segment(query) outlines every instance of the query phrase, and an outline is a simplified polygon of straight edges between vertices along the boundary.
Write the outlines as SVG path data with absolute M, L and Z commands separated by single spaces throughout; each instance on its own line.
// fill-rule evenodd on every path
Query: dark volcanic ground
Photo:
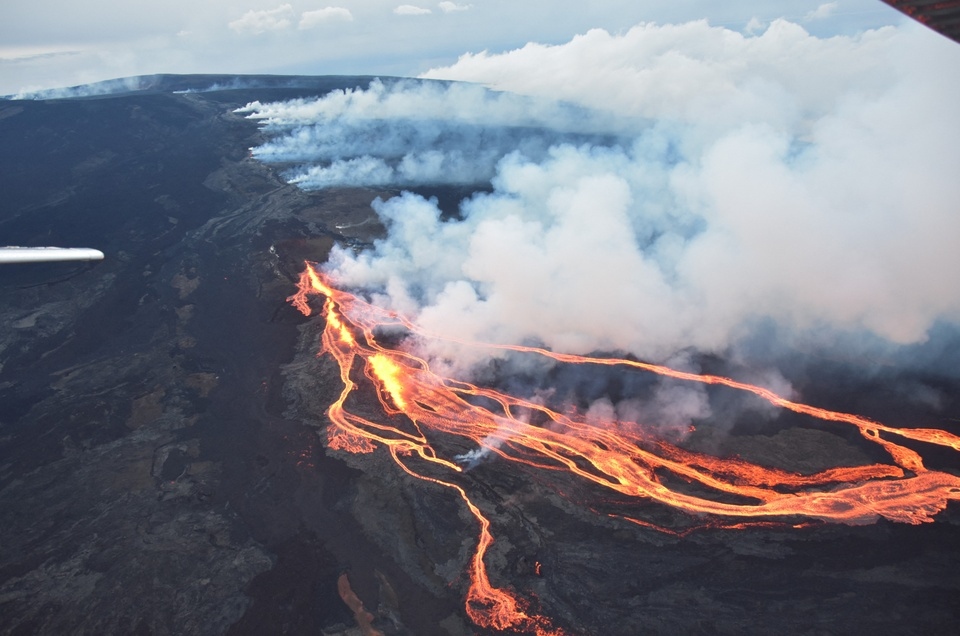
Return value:
M 454 494 L 407 478 L 385 455 L 346 456 L 323 449 L 324 410 L 339 390 L 336 366 L 315 356 L 320 325 L 302 317 L 285 303 L 304 258 L 322 260 L 334 241 L 363 247 L 377 236 L 369 201 L 392 193 L 363 190 L 299 191 L 247 155 L 260 138 L 256 126 L 229 111 L 252 100 L 277 100 L 366 84 L 365 78 L 297 78 L 286 85 L 175 95 L 174 89 L 203 87 L 228 78 L 156 77 L 138 92 L 97 98 L 0 103 L 0 244 L 89 246 L 104 250 L 107 260 L 94 265 L 3 266 L 0 344 L 0 631 L 15 634 L 360 634 L 337 591 L 337 578 L 344 570 L 384 634 L 478 634 L 464 613 L 465 567 L 475 542 L 475 524 Z M 545 613 L 574 634 L 682 633 L 897 634 L 954 633 L 960 624 L 960 516 L 954 505 L 928 525 L 821 526 L 797 530 L 698 531 L 681 540 L 589 512 L 602 494 L 563 476 L 533 474 L 495 462 L 479 466 L 464 478 L 492 520 L 497 541 L 488 559 L 492 580 L 539 599 Z M 868 449 L 839 429 L 741 427 L 721 436 L 701 432 L 691 445 L 801 471 L 866 460 Z M 826 387 L 808 381 L 804 397 L 823 406 L 856 411 L 896 424 L 913 417 L 925 426 L 956 427 L 960 409 L 956 384 L 945 378 L 922 378 L 941 392 L 940 411 L 905 405 L 885 381 L 861 379 L 838 369 Z M 679 520 L 673 511 L 639 503 L 633 512 L 667 526 Z M 956 458 L 945 454 L 934 461 L 949 468 Z

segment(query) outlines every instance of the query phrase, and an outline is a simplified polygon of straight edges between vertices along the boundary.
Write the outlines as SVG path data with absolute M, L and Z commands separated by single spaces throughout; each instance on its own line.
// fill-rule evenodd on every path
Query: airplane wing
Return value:
M 955 41 L 960 42 L 960 0 L 882 0 L 887 4 L 943 35 Z
M 0 248 L 0 264 L 7 263 L 20 263 L 66 261 L 94 261 L 103 259 L 104 255 L 101 251 L 90 248 L 33 247 L 8 246 Z

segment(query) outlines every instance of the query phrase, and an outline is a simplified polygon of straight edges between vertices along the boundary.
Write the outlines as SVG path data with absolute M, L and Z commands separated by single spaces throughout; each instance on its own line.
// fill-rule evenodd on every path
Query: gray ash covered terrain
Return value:
M 102 263 L 3 266 L 0 272 L 0 632 L 14 634 L 479 634 L 464 610 L 468 563 L 476 541 L 476 524 L 455 494 L 405 476 L 384 451 L 356 457 L 324 448 L 325 409 L 340 391 L 337 366 L 317 355 L 321 318 L 304 318 L 287 303 L 305 259 L 322 261 L 334 243 L 364 247 L 382 232 L 369 203 L 396 192 L 365 189 L 300 190 L 248 154 L 263 139 L 255 124 L 232 111 L 248 102 L 280 100 L 369 84 L 369 78 L 258 78 L 153 76 L 129 85 L 125 92 L 36 101 L 0 101 L 0 243 L 95 247 L 107 255 Z M 704 633 L 951 633 L 960 622 L 960 516 L 954 505 L 922 527 L 892 524 L 700 530 L 679 538 L 597 514 L 608 496 L 559 473 L 534 474 L 514 464 L 487 462 L 465 476 L 493 524 L 496 541 L 487 559 L 493 583 L 516 590 L 565 631 L 573 634 Z M 753 429 L 743 426 L 721 437 L 693 436 L 690 447 L 803 472 L 867 462 L 872 449 L 852 436 L 810 428 Z M 818 402 L 879 417 L 901 407 L 883 379 L 862 379 L 836 367 L 824 385 L 806 387 Z M 950 378 L 925 378 L 953 398 L 919 417 L 932 427 L 960 417 L 960 400 Z M 373 619 L 373 627 L 361 627 L 337 586 L 344 572 Z M 639 502 L 636 513 L 665 526 L 682 525 L 683 513 Z M 948 469 L 955 456 L 944 453 L 930 462 Z M 455 203 L 458 191 L 433 193 Z

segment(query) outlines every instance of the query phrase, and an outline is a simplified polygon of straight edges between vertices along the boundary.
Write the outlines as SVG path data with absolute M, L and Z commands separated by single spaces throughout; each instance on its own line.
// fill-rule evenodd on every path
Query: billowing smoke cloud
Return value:
M 566 352 L 627 351 L 646 359 L 665 360 L 682 351 L 730 353 L 761 324 L 828 346 L 838 334 L 863 334 L 898 345 L 922 342 L 934 324 L 960 320 L 960 181 L 955 176 L 960 163 L 960 47 L 918 27 L 889 28 L 852 37 L 816 38 L 790 22 L 776 21 L 762 35 L 748 36 L 701 22 L 669 26 L 640 25 L 622 36 L 594 30 L 561 46 L 532 45 L 501 55 L 465 55 L 452 67 L 431 71 L 427 77 L 473 80 L 532 99 L 456 85 L 379 85 L 310 102 L 248 106 L 276 138 L 254 151 L 261 159 L 305 165 L 288 174 L 304 186 L 478 181 L 489 178 L 492 189 L 463 201 L 459 219 L 443 220 L 435 202 L 409 193 L 374 205 L 390 233 L 370 251 L 335 250 L 328 268 L 341 284 L 366 288 L 382 303 L 411 313 L 424 328 L 457 337 L 500 342 L 537 342 Z M 686 396 L 690 414 L 702 413 L 695 396 Z M 543 106 L 546 97 L 566 104 Z
M 549 148 L 559 142 L 609 144 L 619 138 L 627 122 L 579 107 L 505 93 L 495 93 L 474 85 L 402 81 L 388 85 L 376 80 L 365 90 L 336 91 L 318 100 L 300 100 L 276 104 L 252 103 L 239 111 L 266 122 L 266 129 L 278 137 L 252 151 L 261 161 L 295 164 L 286 174 L 287 178 L 307 189 L 341 186 L 455 184 L 472 184 L 488 181 L 494 176 L 498 162 L 510 152 L 535 160 L 546 156 Z

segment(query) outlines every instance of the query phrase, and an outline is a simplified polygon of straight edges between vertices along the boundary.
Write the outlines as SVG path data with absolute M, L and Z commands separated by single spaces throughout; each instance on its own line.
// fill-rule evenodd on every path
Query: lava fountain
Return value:
M 321 351 L 337 360 L 343 389 L 328 410 L 327 446 L 352 453 L 369 453 L 382 446 L 399 467 L 413 477 L 448 488 L 459 496 L 479 524 L 479 537 L 469 565 L 470 586 L 466 596 L 466 612 L 479 627 L 542 634 L 564 633 L 514 592 L 491 584 L 483 558 L 494 541 L 490 521 L 455 478 L 464 471 L 454 454 L 446 458 L 437 448 L 450 446 L 449 439 L 537 470 L 568 472 L 630 500 L 652 500 L 693 515 L 695 527 L 738 527 L 758 523 L 796 524 L 797 519 L 858 525 L 882 519 L 909 524 L 928 522 L 952 500 L 960 500 L 960 476 L 927 468 L 920 453 L 902 444 L 904 440 L 960 450 L 960 437 L 939 429 L 893 427 L 852 414 L 832 411 L 786 399 L 767 389 L 722 376 L 685 372 L 632 360 L 571 355 L 534 347 L 474 342 L 461 345 L 547 357 L 559 364 L 623 367 L 689 382 L 723 386 L 755 395 L 773 405 L 826 422 L 855 427 L 863 438 L 883 448 L 891 462 L 831 469 L 804 475 L 735 459 L 725 459 L 685 450 L 637 427 L 592 421 L 572 412 L 557 412 L 535 401 L 435 373 L 427 361 L 403 349 L 378 343 L 378 333 L 382 328 L 401 329 L 420 338 L 440 338 L 421 329 L 404 316 L 373 305 L 355 295 L 336 288 L 309 262 L 290 301 L 305 315 L 311 315 L 310 297 L 323 296 Z M 382 413 L 372 419 L 351 411 L 347 400 L 363 381 L 371 384 L 379 398 Z M 674 480 L 699 485 L 697 492 L 716 493 L 715 497 L 687 492 L 669 484 Z M 624 513 L 610 515 L 665 532 L 677 533 Z M 529 413 L 536 413 L 541 424 L 530 424 Z

